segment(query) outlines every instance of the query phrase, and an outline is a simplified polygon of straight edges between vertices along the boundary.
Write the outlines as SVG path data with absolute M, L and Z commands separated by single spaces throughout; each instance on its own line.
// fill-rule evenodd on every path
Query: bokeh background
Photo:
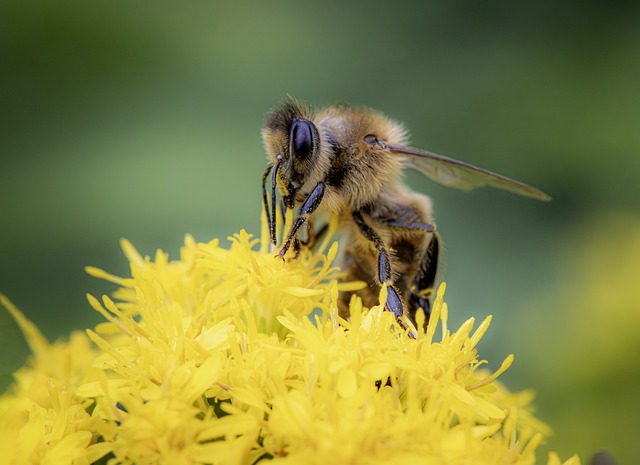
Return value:
M 640 3 L 631 1 L 493 1 L 245 2 L 82 2 L 33 0 L 0 2 L 0 290 L 13 300 L 52 340 L 101 321 L 86 303 L 85 292 L 101 295 L 114 287 L 85 275 L 83 266 L 94 265 L 123 276 L 129 271 L 117 243 L 124 236 L 149 256 L 159 247 L 175 256 L 186 232 L 204 242 L 242 229 L 259 232 L 260 178 L 266 163 L 259 132 L 266 112 L 288 94 L 318 105 L 342 102 L 369 105 L 407 124 L 414 145 L 450 155 L 536 185 L 554 197 L 553 203 L 541 203 L 488 189 L 467 193 L 442 188 L 412 173 L 407 178 L 414 189 L 431 194 L 448 253 L 443 271 L 453 327 L 471 316 L 495 315 L 481 352 L 496 368 L 507 354 L 516 353 L 516 364 L 501 378 L 513 389 L 535 388 L 540 416 L 556 429 L 546 446 L 566 456 L 577 451 L 585 462 L 596 450 L 611 450 L 621 463 L 639 463 L 640 405 L 637 394 L 640 376 L 640 189 Z M 0 312 L 0 388 L 9 385 L 12 371 L 24 361 L 29 350 L 6 312 Z

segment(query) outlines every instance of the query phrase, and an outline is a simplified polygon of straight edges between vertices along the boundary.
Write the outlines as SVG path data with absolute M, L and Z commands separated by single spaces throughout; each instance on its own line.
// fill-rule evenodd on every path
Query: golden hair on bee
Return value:
M 410 191 L 401 181 L 404 168 L 413 168 L 440 184 L 465 190 L 485 186 L 490 186 L 540 200 L 549 200 L 550 196 L 529 185 L 461 161 L 408 146 L 407 132 L 403 125 L 374 110 L 364 107 L 337 105 L 314 111 L 303 103 L 290 98 L 285 100 L 268 114 L 262 133 L 269 164 L 263 176 L 263 200 L 272 242 L 276 244 L 275 231 L 277 192 L 281 195 L 283 208 L 293 209 L 300 204 L 297 216 L 278 253 L 282 259 L 292 245 L 298 243 L 297 235 L 302 225 L 321 212 L 336 215 L 346 232 L 343 245 L 344 266 L 349 278 L 369 282 L 368 288 L 358 294 L 366 306 L 376 305 L 381 285 L 387 285 L 386 308 L 394 313 L 399 324 L 406 329 L 412 327 L 418 307 L 428 315 L 435 282 L 440 243 L 433 220 L 431 202 L 426 195 Z M 345 293 L 341 298 L 343 317 L 350 295 Z M 271 199 L 265 185 L 271 173 Z

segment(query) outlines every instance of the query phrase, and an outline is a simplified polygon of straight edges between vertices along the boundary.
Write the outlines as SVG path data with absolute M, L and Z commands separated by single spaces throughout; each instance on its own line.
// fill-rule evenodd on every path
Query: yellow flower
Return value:
M 20 326 L 33 353 L 28 365 L 14 373 L 15 382 L 0 399 L 0 464 L 17 464 L 21 463 L 44 464 L 71 463 L 92 463 L 108 452 L 108 444 L 95 442 L 94 427 L 89 411 L 92 401 L 80 399 L 74 395 L 76 389 L 97 373 L 90 364 L 99 355 L 83 332 L 74 332 L 68 341 L 49 344 L 37 328 L 20 313 L 4 296 L 0 294 L 0 301 L 12 314 Z
M 202 245 L 187 236 L 178 261 L 159 251 L 152 262 L 123 240 L 122 246 L 131 266 L 131 278 L 120 278 L 90 267 L 88 273 L 119 284 L 113 299 L 88 297 L 90 305 L 107 320 L 83 335 L 75 333 L 67 343 L 50 344 L 6 299 L 2 300 L 20 324 L 33 350 L 33 360 L 17 373 L 13 388 L 0 398 L 0 446 L 5 452 L 0 463 L 59 463 L 90 464 L 103 457 L 111 464 L 252 464 L 256 462 L 370 464 L 391 463 L 476 464 L 534 464 L 535 450 L 549 430 L 530 413 L 528 394 L 511 394 L 495 380 L 514 360 L 510 355 L 495 374 L 484 369 L 476 347 L 491 322 L 488 318 L 475 329 L 473 317 L 455 331 L 448 330 L 444 286 L 439 290 L 427 330 L 410 339 L 380 305 L 366 310 L 358 299 L 352 299 L 349 322 L 338 318 L 337 302 L 340 289 L 358 289 L 363 283 L 340 283 L 341 271 L 332 265 L 338 245 L 322 245 L 317 253 L 302 249 L 297 259 L 277 260 L 267 244 L 242 231 L 231 238 L 230 248 L 222 248 L 217 240 Z M 547 463 L 557 465 L 562 462 L 553 454 Z M 576 456 L 564 465 L 578 465 Z

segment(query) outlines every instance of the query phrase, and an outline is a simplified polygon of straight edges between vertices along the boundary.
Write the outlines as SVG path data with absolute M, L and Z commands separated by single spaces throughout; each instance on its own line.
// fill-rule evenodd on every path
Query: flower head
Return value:
M 444 286 L 439 290 L 428 327 L 410 339 L 382 306 L 365 309 L 357 298 L 351 301 L 349 322 L 338 318 L 337 302 L 340 289 L 357 289 L 363 283 L 340 283 L 340 270 L 333 265 L 337 244 L 314 253 L 304 248 L 296 259 L 284 261 L 275 258 L 267 245 L 243 231 L 232 237 L 230 248 L 221 247 L 217 240 L 201 245 L 188 236 L 177 261 L 158 251 L 154 260 L 140 255 L 128 241 L 121 244 L 131 265 L 131 278 L 120 278 L 91 267 L 88 272 L 120 286 L 111 299 L 88 297 L 90 305 L 104 316 L 105 322 L 65 343 L 49 344 L 7 300 L 35 352 L 31 363 L 16 374 L 16 384 L 0 401 L 2 416 L 0 444 L 14 451 L 3 463 L 91 463 L 105 456 L 111 464 L 169 463 L 248 464 L 270 461 L 295 464 L 350 463 L 534 464 L 536 448 L 548 430 L 532 416 L 526 395 L 512 395 L 495 379 L 514 361 L 510 355 L 495 373 L 487 371 L 476 347 L 489 325 L 490 318 L 476 326 L 472 317 L 455 331 L 448 330 Z M 548 464 L 560 464 L 559 458 L 551 456 Z M 579 464 L 575 456 L 564 464 Z

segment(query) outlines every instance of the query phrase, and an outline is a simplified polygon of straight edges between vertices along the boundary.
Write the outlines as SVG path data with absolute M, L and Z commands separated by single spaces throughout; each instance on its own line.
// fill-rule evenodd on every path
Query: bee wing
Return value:
M 439 184 L 464 190 L 468 190 L 485 186 L 489 186 L 508 191 L 520 195 L 544 201 L 552 200 L 550 196 L 534 187 L 524 183 L 473 165 L 441 155 L 409 147 L 384 144 L 385 148 L 395 153 L 411 156 L 406 157 L 408 166 L 420 172 Z

